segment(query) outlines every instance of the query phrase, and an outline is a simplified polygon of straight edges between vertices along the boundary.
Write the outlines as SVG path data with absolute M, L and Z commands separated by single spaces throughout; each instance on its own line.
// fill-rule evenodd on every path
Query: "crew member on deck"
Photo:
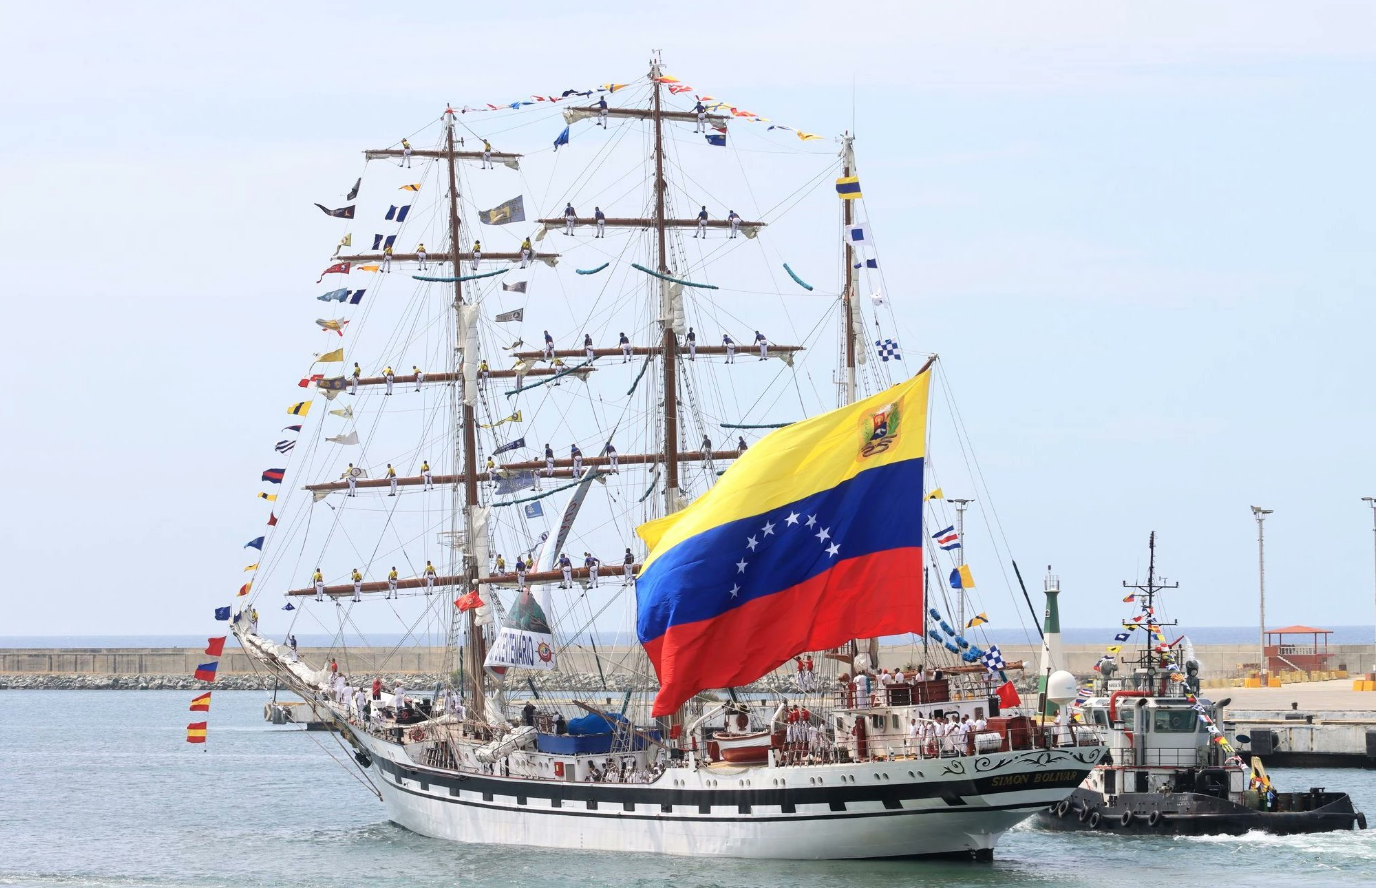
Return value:
M 726 350 L 726 359 L 725 363 L 734 363 L 735 353 L 735 343 L 729 335 L 724 334 L 722 340 Z
M 418 270 L 427 270 L 426 258 L 427 254 L 426 249 L 423 243 L 419 243 L 416 250 L 418 261 Z
M 553 450 L 547 442 L 545 450 L 546 473 L 547 477 L 553 475 L 555 467 L 555 456 Z
M 755 333 L 755 337 L 754 341 L 759 349 L 760 356 L 759 360 L 763 361 L 768 359 L 768 340 L 758 329 Z
M 473 255 L 472 264 L 472 268 L 475 272 L 478 270 L 481 259 L 482 247 L 480 241 L 475 240 L 472 246 L 471 251 Z
M 423 461 L 420 470 L 423 481 L 423 489 L 428 490 L 433 489 L 433 479 L 431 469 L 427 461 Z
M 388 479 L 390 488 L 388 496 L 395 496 L 396 494 L 398 485 L 396 472 L 392 465 L 388 463 L 385 477 Z
M 315 599 L 319 602 L 324 600 L 324 590 L 325 586 L 322 572 L 317 566 L 312 578 L 315 591 Z
M 398 589 L 398 572 L 396 567 L 392 566 L 387 576 L 388 590 L 387 599 L 399 598 Z
M 422 384 L 424 380 L 424 373 L 419 369 L 417 365 L 413 365 L 413 373 L 415 377 L 415 391 L 420 392 Z
M 361 589 L 363 576 L 356 567 L 352 570 L 353 592 L 353 596 L 352 600 L 355 602 L 361 602 Z
M 618 459 L 618 455 L 613 443 L 609 440 L 605 446 L 604 453 L 609 461 L 609 467 L 612 473 L 619 473 Z
M 600 560 L 585 551 L 584 566 L 589 570 L 589 588 L 594 588 L 598 587 L 598 569 L 600 565 Z
M 623 354 L 623 363 L 630 362 L 632 355 L 632 348 L 631 341 L 623 331 L 619 336 L 619 344 Z
M 582 472 L 583 463 L 581 450 L 576 443 L 571 444 L 570 454 L 572 462 L 572 476 L 576 478 L 581 476 Z
M 630 585 L 633 579 L 634 557 L 630 548 L 626 548 L 623 560 L 623 586 Z
M 492 162 L 491 157 L 492 148 L 488 140 L 483 138 L 483 160 L 480 169 L 494 169 Z
M 352 497 L 356 496 L 356 478 L 353 464 L 349 463 L 347 468 L 343 476 L 346 480 L 348 487 L 348 492 L 347 496 Z
M 391 268 L 390 268 L 393 251 L 392 245 L 389 244 L 383 247 L 383 258 L 381 271 L 385 273 L 390 273 Z
M 706 133 L 706 109 L 702 102 L 698 101 L 692 110 L 696 113 L 696 120 L 695 133 Z
M 702 237 L 704 240 L 707 236 L 707 228 L 708 214 L 705 206 L 702 206 L 700 212 L 697 217 L 697 231 L 694 236 L 694 238 Z
M 403 163 L 406 168 L 411 168 L 412 147 L 407 139 L 403 138 L 401 141 L 403 156 Z
M 595 352 L 593 340 L 590 335 L 585 333 L 584 341 L 584 345 L 586 357 L 590 360 L 595 360 Z
M 571 203 L 567 204 L 563 214 L 565 222 L 565 232 L 566 236 L 570 236 L 574 234 L 574 229 L 577 219 L 577 214 Z
M 559 588 L 567 589 L 572 587 L 572 572 L 573 568 L 572 563 L 566 553 L 561 553 L 558 563 L 564 579 Z
M 736 238 L 740 225 L 740 217 L 734 210 L 730 210 L 727 217 L 730 227 L 730 233 L 729 237 L 732 239 Z
M 427 560 L 423 575 L 427 595 L 431 594 L 437 577 L 437 572 L 430 560 Z
M 696 353 L 697 339 L 694 329 L 690 327 L 686 336 L 686 340 L 689 352 L 689 361 L 695 360 Z
M 395 376 L 393 369 L 390 365 L 386 365 L 383 371 L 383 375 L 386 388 L 385 395 L 390 396 L 393 392 L 393 387 Z
M 596 225 L 596 238 L 605 238 L 606 215 L 599 208 L 595 206 L 594 217 Z
M 543 334 L 544 346 L 544 359 L 548 361 L 553 361 L 554 357 L 554 341 L 548 330 L 545 330 Z
M 605 129 L 607 128 L 608 120 L 608 107 L 605 96 L 601 96 L 597 107 L 598 111 L 598 125 Z
M 520 268 L 524 269 L 528 267 L 533 254 L 533 250 L 530 238 L 526 237 L 523 241 L 520 248 Z
M 348 380 L 349 386 L 349 394 L 356 395 L 361 375 L 361 369 L 358 363 L 355 361 L 352 373 Z

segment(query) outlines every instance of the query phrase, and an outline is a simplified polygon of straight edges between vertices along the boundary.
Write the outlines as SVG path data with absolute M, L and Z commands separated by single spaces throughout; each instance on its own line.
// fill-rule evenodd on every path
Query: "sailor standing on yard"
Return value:
M 694 329 L 690 327 L 686 336 L 686 340 L 689 352 L 689 361 L 695 360 L 696 353 L 697 339 Z
M 583 341 L 586 356 L 590 361 L 595 359 L 595 350 L 593 341 L 590 335 L 585 333 L 584 342 Z
M 352 600 L 355 602 L 361 602 L 361 589 L 363 576 L 356 567 L 352 570 L 353 596 Z
M 598 123 L 602 128 L 606 129 L 608 124 L 608 106 L 604 96 L 599 97 L 599 102 L 597 107 L 598 111 Z
M 418 244 L 416 251 L 418 259 L 418 270 L 427 270 L 426 258 L 427 254 L 426 249 L 423 243 Z
M 390 490 L 388 496 L 395 496 L 396 494 L 398 485 L 396 471 L 390 463 L 387 466 L 386 478 L 389 480 L 389 486 Z
M 551 446 L 547 443 L 545 448 L 546 476 L 552 477 L 555 467 L 555 456 Z
M 494 169 L 491 158 L 492 148 L 489 141 L 483 138 L 482 163 L 479 169 Z
M 520 268 L 524 269 L 527 268 L 532 257 L 532 246 L 530 238 L 528 237 L 523 240 L 520 249 Z
M 347 496 L 352 497 L 356 496 L 356 478 L 353 464 L 349 463 L 347 468 L 343 475 L 348 485 L 348 492 Z
M 739 230 L 741 218 L 733 209 L 728 214 L 728 220 L 730 227 L 730 239 L 735 239 Z
M 626 548 L 623 560 L 623 586 L 632 584 L 633 579 L 634 557 L 630 548 Z
M 758 329 L 755 333 L 754 343 L 758 346 L 760 354 L 759 360 L 763 361 L 768 359 L 768 340 Z
M 399 598 L 398 591 L 398 572 L 396 567 L 392 566 L 387 576 L 388 592 L 386 598 L 389 599 Z
M 589 552 L 585 552 L 584 566 L 589 570 L 589 588 L 598 588 L 598 570 L 600 566 L 600 560 L 593 556 Z
M 696 120 L 695 133 L 706 133 L 706 108 L 701 101 L 698 101 L 692 110 L 696 113 Z
M 552 337 L 548 330 L 545 330 L 543 334 L 544 344 L 544 359 L 548 361 L 553 361 L 554 357 L 554 342 Z
M 426 594 L 429 595 L 432 591 L 437 578 L 437 572 L 431 561 L 427 560 L 423 575 L 425 582 Z
M 423 481 L 423 490 L 429 490 L 433 489 L 433 476 L 428 461 L 423 461 L 420 471 Z
M 567 237 L 573 235 L 577 218 L 577 214 L 571 203 L 567 203 L 563 214 L 565 222 L 565 233 Z
M 707 228 L 708 214 L 705 205 L 703 205 L 697 217 L 697 231 L 694 236 L 695 239 L 700 237 L 704 239 L 707 237 Z
M 558 563 L 564 579 L 559 588 L 567 589 L 572 587 L 572 572 L 573 568 L 572 563 L 566 553 L 561 553 Z
M 403 163 L 406 168 L 411 168 L 412 147 L 407 139 L 403 138 L 401 142 L 403 153 Z
M 605 238 L 606 215 L 599 208 L 595 206 L 594 217 L 596 225 L 596 238 Z
M 517 579 L 518 588 L 526 585 L 526 575 L 528 571 L 528 567 L 522 555 L 518 555 L 514 568 Z
M 385 395 L 390 396 L 393 392 L 393 386 L 395 379 L 395 375 L 392 367 L 388 365 L 383 369 L 383 374 L 386 390 Z
M 495 485 L 498 483 L 499 477 L 499 470 L 492 457 L 490 455 L 486 461 L 486 469 L 488 473 L 490 482 Z
M 735 363 L 735 343 L 729 335 L 723 334 L 723 344 L 726 350 L 726 359 L 725 363 Z
M 383 247 L 383 258 L 381 271 L 385 273 L 390 273 L 391 269 L 390 267 L 393 251 L 393 247 L 389 244 Z
M 313 583 L 315 590 L 315 600 L 319 602 L 324 601 L 324 592 L 325 586 L 322 572 L 318 566 L 313 575 Z
M 417 365 L 413 365 L 413 373 L 415 377 L 416 385 L 415 391 L 420 393 L 422 384 L 424 380 L 424 373 L 419 369 Z
M 356 395 L 361 375 L 361 369 L 358 363 L 355 361 L 352 373 L 348 380 L 349 386 L 349 394 Z
M 583 468 L 583 456 L 581 450 L 576 443 L 571 444 L 570 452 L 572 464 L 572 476 L 576 478 L 581 477 Z
M 632 347 L 631 342 L 625 333 L 621 332 L 619 338 L 619 343 L 623 356 L 623 363 L 630 362 L 632 355 Z
M 472 268 L 475 273 L 478 269 L 480 264 L 482 252 L 482 247 L 480 241 L 475 240 L 472 246 L 471 251 L 473 255 L 472 264 Z
M 612 473 L 619 473 L 618 460 L 618 455 L 613 443 L 609 440 L 605 446 L 604 452 L 609 461 L 609 467 Z

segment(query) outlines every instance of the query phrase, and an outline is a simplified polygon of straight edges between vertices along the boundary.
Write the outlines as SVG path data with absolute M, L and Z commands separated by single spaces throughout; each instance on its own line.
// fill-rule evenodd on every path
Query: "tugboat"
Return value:
M 1163 623 L 1156 618 L 1156 595 L 1179 585 L 1159 583 L 1154 570 L 1155 533 L 1151 534 L 1147 584 L 1123 584 L 1134 591 L 1125 600 L 1138 604 L 1141 612 L 1128 622 L 1097 666 L 1094 682 L 1081 688 L 1077 715 L 1064 708 L 1057 719 L 1058 743 L 1079 744 L 1090 734 L 1108 747 L 1108 753 L 1071 795 L 1038 813 L 1036 825 L 1053 830 L 1176 835 L 1239 835 L 1255 830 L 1278 835 L 1367 828 L 1365 814 L 1356 811 L 1348 794 L 1315 787 L 1303 792 L 1278 792 L 1258 757 L 1247 761 L 1233 748 L 1223 729 L 1223 712 L 1230 699 L 1214 702 L 1199 695 L 1199 664 L 1183 638 L 1168 642 L 1161 630 L 1176 623 Z M 1116 655 L 1128 641 L 1142 642 L 1132 673 L 1119 676 Z

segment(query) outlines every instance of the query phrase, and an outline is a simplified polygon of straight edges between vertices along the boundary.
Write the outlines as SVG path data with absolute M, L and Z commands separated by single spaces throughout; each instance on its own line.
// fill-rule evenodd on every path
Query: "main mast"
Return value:
M 660 279 L 662 338 L 662 358 L 664 393 L 664 456 L 666 467 L 665 514 L 677 511 L 681 498 L 679 493 L 678 438 L 678 416 L 676 370 L 678 344 L 674 324 L 675 314 L 670 282 Z M 657 56 L 652 63 L 651 76 L 653 83 L 653 118 L 655 141 L 655 217 L 657 260 L 657 268 L 661 275 L 669 274 L 667 259 L 665 198 L 666 186 L 664 172 L 661 64 Z
M 855 317 L 856 277 L 854 265 L 854 250 L 848 233 L 853 223 L 852 200 L 842 200 L 843 222 L 843 232 L 844 286 L 842 296 L 842 304 L 844 316 L 844 376 L 843 406 L 855 402 L 857 393 Z M 853 136 L 847 132 L 843 137 L 842 164 L 842 177 L 851 177 L 855 164 L 853 148 Z

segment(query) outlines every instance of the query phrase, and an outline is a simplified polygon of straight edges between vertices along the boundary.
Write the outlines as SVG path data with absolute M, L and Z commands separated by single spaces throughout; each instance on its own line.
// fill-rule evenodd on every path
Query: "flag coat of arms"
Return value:
M 479 218 L 482 224 L 495 226 L 525 221 L 523 195 L 506 201 L 491 209 L 479 211 Z
M 745 685 L 803 652 L 831 648 L 853 638 L 920 632 L 924 629 L 922 499 L 929 370 L 868 399 L 773 432 L 739 458 L 717 484 L 685 510 L 640 526 L 636 531 L 650 549 L 637 580 L 637 632 L 662 685 L 652 710 L 656 716 L 673 712 L 699 689 Z M 895 587 L 906 590 L 899 598 L 885 592 Z

